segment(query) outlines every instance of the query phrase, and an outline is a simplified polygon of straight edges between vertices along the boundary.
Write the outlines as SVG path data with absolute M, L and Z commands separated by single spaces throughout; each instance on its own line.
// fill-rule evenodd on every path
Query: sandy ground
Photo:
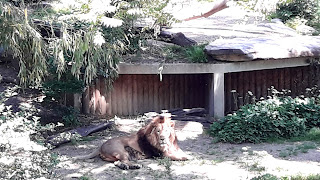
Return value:
M 113 163 L 106 162 L 97 157 L 91 160 L 79 161 L 72 161 L 73 157 L 90 153 L 94 149 L 104 141 L 112 137 L 129 134 L 138 129 L 143 125 L 136 120 L 120 119 L 116 121 L 117 126 L 112 130 L 107 130 L 93 134 L 89 140 L 66 144 L 53 150 L 61 156 L 61 160 L 56 171 L 57 175 L 57 179 L 75 179 L 88 178 L 100 180 L 107 179 L 198 179 L 237 180 L 250 179 L 254 177 L 268 173 L 278 176 L 301 175 L 320 174 L 320 145 L 312 142 L 302 142 L 275 144 L 269 144 L 265 143 L 259 144 L 240 144 L 214 143 L 212 138 L 208 136 L 200 123 L 176 121 L 176 130 L 181 149 L 194 158 L 192 160 L 184 161 L 170 161 L 166 159 L 154 159 L 140 160 L 139 163 L 143 165 L 143 168 L 138 170 L 122 170 L 114 166 Z M 305 144 L 314 144 L 316 147 L 305 152 L 298 151 L 296 154 L 289 153 Z

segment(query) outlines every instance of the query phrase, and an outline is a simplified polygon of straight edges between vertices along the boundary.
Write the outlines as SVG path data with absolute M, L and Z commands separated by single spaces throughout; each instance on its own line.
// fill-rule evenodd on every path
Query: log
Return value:
M 164 113 L 169 113 L 171 114 L 171 118 L 172 120 L 187 121 L 191 121 L 198 122 L 204 125 L 204 127 L 209 127 L 211 123 L 212 125 L 212 120 L 210 117 L 206 117 L 207 113 L 207 112 L 204 108 L 200 108 L 184 109 L 179 108 L 175 109 L 167 110 L 162 110 L 162 112 L 150 112 L 143 114 L 149 119 L 151 119 L 156 116 L 161 115 L 161 113 L 166 112 Z
M 114 124 L 113 122 L 106 122 L 99 124 L 95 125 L 91 125 L 86 127 L 82 127 L 74 129 L 64 132 L 54 135 L 48 137 L 46 142 L 56 147 L 62 144 L 69 142 L 73 139 L 80 137 L 84 137 L 96 132 L 104 130 L 110 128 L 112 128 Z
M 176 115 L 183 116 L 187 115 L 202 116 L 207 113 L 205 109 L 203 108 L 193 108 L 191 109 L 177 109 L 169 110 L 168 112 L 172 114 L 172 115 Z
M 174 33 L 167 31 L 164 30 L 160 32 L 159 36 L 161 39 L 162 40 L 168 42 L 184 47 L 192 46 L 197 44 L 197 42 L 187 37 L 182 33 L 181 32 L 175 33 Z

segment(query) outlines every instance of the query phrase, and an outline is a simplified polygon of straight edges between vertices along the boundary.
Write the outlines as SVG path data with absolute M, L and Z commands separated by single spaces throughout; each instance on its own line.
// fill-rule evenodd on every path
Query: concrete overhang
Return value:
M 160 64 L 162 63 L 143 64 L 139 64 L 119 63 L 119 74 L 159 74 L 162 68 L 161 74 L 193 74 L 216 73 L 222 73 L 239 72 L 259 70 L 272 69 L 292 67 L 306 66 L 310 64 L 310 59 L 313 57 L 300 57 L 298 58 L 283 59 L 271 60 L 258 60 L 243 62 L 222 62 L 216 64 L 210 63 L 168 63 Z

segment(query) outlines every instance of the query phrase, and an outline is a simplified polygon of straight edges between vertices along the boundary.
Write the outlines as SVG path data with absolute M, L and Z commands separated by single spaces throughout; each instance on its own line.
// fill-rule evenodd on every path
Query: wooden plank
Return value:
M 309 83 L 309 67 L 307 66 L 303 67 L 302 68 L 302 76 L 303 92 L 305 93 L 307 88 L 310 88 Z
M 257 71 L 255 71 L 256 81 L 256 88 L 255 93 L 256 91 L 256 96 L 257 100 L 261 100 L 260 99 L 262 96 L 262 77 L 263 77 L 262 75 L 263 71 L 261 70 Z
M 196 77 L 197 75 L 196 86 L 194 87 L 199 87 L 197 88 L 199 89 L 195 88 L 196 99 L 196 103 L 195 107 L 204 107 L 204 101 L 203 101 L 205 93 L 204 87 L 205 83 L 204 75 L 202 74 L 197 74 Z
M 100 81 L 98 76 L 95 80 L 95 114 L 101 115 L 102 109 L 101 111 L 100 102 L 101 97 L 100 90 L 101 92 L 100 85 Z
M 279 69 L 274 69 L 273 76 L 272 80 L 273 78 L 273 84 L 272 84 L 275 88 L 275 89 L 279 90 L 279 85 L 280 73 L 279 75 L 280 71 Z
M 250 76 L 249 74 L 250 78 L 250 89 L 248 89 L 252 92 L 252 96 L 250 98 L 250 103 L 254 103 L 252 102 L 257 101 L 253 99 L 256 98 L 257 94 L 256 93 L 256 72 L 254 71 L 250 71 Z
M 298 67 L 296 68 L 297 80 L 296 78 L 297 82 L 296 81 L 297 89 L 297 95 L 301 95 L 303 94 L 305 89 L 303 80 L 303 76 L 302 71 L 303 71 L 303 67 Z
M 291 88 L 291 83 L 290 76 L 291 78 L 290 73 L 290 68 L 285 68 L 284 71 L 284 89 L 286 90 L 290 90 Z
M 132 86 L 128 84 L 128 75 L 121 75 L 122 77 L 122 81 L 121 86 L 122 84 L 121 91 L 121 107 L 122 113 L 120 114 L 126 116 L 129 115 L 128 108 L 128 90 L 129 86 Z
M 137 115 L 139 114 L 138 111 L 139 113 L 138 108 L 139 107 L 138 96 L 139 94 L 138 93 L 139 89 L 138 91 L 138 76 L 140 75 L 132 75 L 132 87 L 133 85 L 132 94 L 132 107 L 133 115 Z
M 83 98 L 83 103 L 82 107 L 84 115 L 85 114 L 89 114 L 90 112 L 89 103 L 90 105 L 90 89 L 87 85 L 85 92 L 84 91 L 83 96 L 82 100 Z
M 104 77 L 100 77 L 99 79 L 100 83 L 99 82 L 100 86 L 100 101 L 99 99 L 100 104 L 99 106 L 101 110 L 100 113 L 102 115 L 106 115 L 107 113 L 107 95 L 106 90 L 105 79 Z
M 144 79 L 144 75 L 138 75 L 137 78 L 138 76 L 137 80 L 138 94 L 137 98 L 138 100 L 138 112 L 139 114 L 143 113 L 144 107 L 144 99 L 143 101 L 144 95 L 144 86 L 143 88 L 144 82 L 143 83 Z
M 244 105 L 244 80 L 244 74 L 243 72 L 239 72 L 238 75 L 237 89 L 238 89 L 239 96 L 238 98 L 239 108 Z
M 281 91 L 285 88 L 285 85 L 284 78 L 285 80 L 284 75 L 284 71 L 285 73 L 284 68 L 280 68 L 282 69 L 278 69 L 279 81 L 279 83 L 278 90 Z
M 89 90 L 90 95 L 89 93 L 90 100 L 89 104 L 90 114 L 94 114 L 95 112 L 95 87 L 94 85 L 90 85 L 90 92 Z
M 148 102 L 148 107 L 147 111 L 149 112 L 150 111 L 154 111 L 155 109 L 154 100 L 153 102 L 154 96 L 154 80 L 155 82 L 154 77 L 156 75 L 148 75 L 148 91 L 149 89 L 148 94 L 149 99 Z
M 185 90 L 184 92 L 185 86 L 185 80 L 184 76 L 186 75 L 182 74 L 180 75 L 179 76 L 180 85 L 178 89 L 177 89 L 179 92 L 179 106 L 180 108 L 184 108 L 185 106 Z
M 119 102 L 118 95 L 119 97 L 118 93 L 119 94 L 118 90 L 119 91 L 118 85 L 120 76 L 114 81 L 113 85 L 112 98 L 111 97 L 112 101 L 112 105 L 113 104 L 112 108 L 113 112 L 113 115 L 118 115 L 118 100 Z
M 188 75 L 185 75 L 185 106 L 186 108 L 190 108 L 191 107 L 190 103 L 191 105 L 190 89 L 191 84 L 190 81 L 190 74 L 186 74 Z
M 149 106 L 148 108 L 149 98 L 149 88 L 148 77 L 151 75 L 143 75 L 143 107 L 142 111 L 143 113 L 148 112 Z
M 170 107 L 170 87 L 169 89 L 170 77 L 172 75 L 165 75 L 163 76 L 164 86 L 164 92 L 163 96 L 164 102 L 164 107 L 165 109 L 169 109 Z
M 127 111 L 128 115 L 133 115 L 133 90 L 132 75 L 127 75 L 126 81 L 127 89 Z
M 317 80 L 316 76 L 317 78 L 316 69 L 313 65 L 310 65 L 309 68 L 309 79 L 310 87 L 315 87 L 313 86 L 317 85 L 317 81 L 316 78 Z
M 261 93 L 262 97 L 266 98 L 267 96 L 267 88 L 268 90 L 267 83 L 267 70 L 262 70 L 261 73 L 262 77 L 261 78 L 262 83 L 261 86 L 262 86 L 261 89 Z
M 159 84 L 160 80 L 158 76 L 156 75 L 151 76 L 153 77 L 153 90 L 154 94 L 153 95 L 153 99 L 154 111 L 159 112 L 161 109 L 160 110 L 159 94 Z
M 117 102 L 117 115 L 123 115 L 123 108 L 122 110 L 123 104 L 122 106 L 123 102 L 123 98 L 122 100 L 123 94 L 122 90 L 123 86 L 123 77 L 121 74 L 117 80 L 117 89 L 115 89 L 117 93 L 115 94 L 117 94 L 116 98 Z
M 291 92 L 291 96 L 295 97 L 297 94 L 297 88 L 296 84 L 297 82 L 297 78 L 296 69 L 294 68 L 290 68 L 290 73 L 291 77 L 290 75 L 291 80 L 290 78 L 291 83 L 289 84 L 291 84 L 290 89 L 292 93 Z
M 244 93 L 243 97 L 244 96 L 243 102 L 244 104 L 248 104 L 249 103 L 249 99 L 248 92 L 250 87 L 250 83 L 249 72 L 243 72 L 243 81 L 244 85 L 243 86 L 244 90 L 243 94 Z
M 180 108 L 179 102 L 180 104 L 180 99 L 179 92 L 180 94 L 179 88 L 181 84 L 180 80 L 180 76 L 182 75 L 174 75 L 174 108 Z
M 112 105 L 111 90 L 107 92 L 106 91 L 107 103 L 107 107 L 106 105 L 107 109 L 107 115 L 112 116 L 112 107 L 113 109 Z
M 274 81 L 273 77 L 274 69 L 269 69 L 271 70 L 265 70 L 266 80 L 266 84 L 267 94 L 266 94 L 267 96 L 265 97 L 270 96 L 271 96 L 272 92 L 271 91 L 271 86 L 275 87 L 274 86 Z
M 230 94 L 232 94 L 232 111 L 233 111 L 237 110 L 239 106 L 238 105 L 238 90 L 237 85 L 238 81 L 237 79 L 238 77 L 238 73 L 231 73 L 231 79 L 232 83 L 231 87 L 231 91 L 232 91 L 234 92 Z
M 225 100 L 226 98 L 225 103 L 226 101 L 225 108 L 225 113 L 228 114 L 226 113 L 231 113 L 232 111 L 232 103 L 231 82 L 232 82 L 231 79 L 231 73 L 226 73 L 225 76 L 226 80 L 225 81 Z
M 165 86 L 164 79 L 161 79 L 163 80 L 159 82 L 159 93 L 158 97 L 159 105 L 159 109 L 162 110 L 166 109 L 165 106 L 165 95 L 166 97 L 165 92 Z M 165 77 L 168 75 L 164 75 Z

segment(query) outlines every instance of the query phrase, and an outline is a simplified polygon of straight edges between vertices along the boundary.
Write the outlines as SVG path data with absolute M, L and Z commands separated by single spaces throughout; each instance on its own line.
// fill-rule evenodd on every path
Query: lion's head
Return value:
M 175 125 L 173 121 L 172 122 L 170 117 L 161 116 L 157 116 L 146 126 L 140 130 L 138 134 L 144 134 L 145 137 L 149 144 L 161 152 L 165 152 L 169 150 L 169 149 L 173 144 L 176 140 L 176 136 L 174 128 Z

